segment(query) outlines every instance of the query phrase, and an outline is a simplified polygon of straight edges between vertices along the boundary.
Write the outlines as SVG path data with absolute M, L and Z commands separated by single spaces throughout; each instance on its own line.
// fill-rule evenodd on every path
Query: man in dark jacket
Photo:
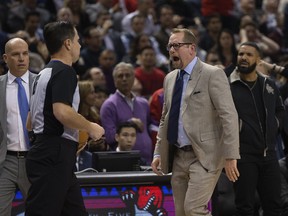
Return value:
M 278 135 L 284 118 L 285 110 L 279 91 L 274 82 L 256 71 L 256 67 L 260 60 L 260 50 L 256 43 L 248 42 L 241 44 L 238 53 L 236 68 L 229 77 L 233 99 L 239 116 L 240 132 L 240 154 L 241 158 L 238 162 L 238 169 L 241 174 L 237 182 L 234 182 L 236 211 L 236 216 L 252 216 L 254 213 L 255 193 L 258 192 L 262 205 L 264 216 L 279 216 L 281 212 L 280 191 L 280 173 L 279 166 L 275 149 L 277 135 Z

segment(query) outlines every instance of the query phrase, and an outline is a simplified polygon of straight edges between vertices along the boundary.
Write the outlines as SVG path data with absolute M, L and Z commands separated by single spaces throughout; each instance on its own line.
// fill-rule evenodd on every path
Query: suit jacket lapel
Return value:
M 198 82 L 201 76 L 200 77 L 202 69 L 202 64 L 199 58 L 196 64 L 193 69 L 192 73 L 189 80 L 187 84 L 185 95 L 182 104 L 182 113 L 184 113 L 187 107 L 187 100 L 189 100 L 190 95 L 193 94 L 193 93 Z

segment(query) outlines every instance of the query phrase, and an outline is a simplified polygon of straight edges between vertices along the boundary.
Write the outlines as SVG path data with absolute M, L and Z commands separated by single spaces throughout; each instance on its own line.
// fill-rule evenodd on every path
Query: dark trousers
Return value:
M 255 162 L 241 162 L 237 164 L 240 175 L 239 179 L 234 184 L 235 196 L 236 212 L 236 216 L 254 216 L 255 196 L 257 190 L 261 204 L 263 211 L 263 216 L 279 216 L 281 211 L 280 196 L 280 172 L 279 165 L 277 159 L 268 161 L 263 159 Z
M 80 187 L 74 172 L 75 163 L 76 159 L 77 143 L 70 140 L 59 137 L 38 136 L 27 157 L 26 162 L 26 166 L 28 178 L 31 184 L 26 202 L 26 210 L 25 215 L 28 216 L 72 216 L 84 216 L 88 215 L 86 211 L 81 193 Z

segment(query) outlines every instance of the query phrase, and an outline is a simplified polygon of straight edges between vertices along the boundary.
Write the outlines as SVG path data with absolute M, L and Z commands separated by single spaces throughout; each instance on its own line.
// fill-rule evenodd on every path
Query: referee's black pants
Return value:
M 76 142 L 60 137 L 51 137 L 43 135 L 37 135 L 35 142 L 27 155 L 26 166 L 28 178 L 31 184 L 26 202 L 26 207 L 25 216 L 83 216 L 88 215 L 85 208 L 79 184 L 73 171 L 75 166 L 77 146 Z

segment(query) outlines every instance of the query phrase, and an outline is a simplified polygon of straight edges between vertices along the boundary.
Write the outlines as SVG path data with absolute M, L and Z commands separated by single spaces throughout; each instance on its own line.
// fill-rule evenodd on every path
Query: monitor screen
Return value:
M 92 155 L 92 168 L 93 168 L 99 172 L 108 172 L 127 171 L 140 171 L 140 151 L 124 151 L 120 152 L 112 151 L 104 151 L 102 152 L 93 152 Z

